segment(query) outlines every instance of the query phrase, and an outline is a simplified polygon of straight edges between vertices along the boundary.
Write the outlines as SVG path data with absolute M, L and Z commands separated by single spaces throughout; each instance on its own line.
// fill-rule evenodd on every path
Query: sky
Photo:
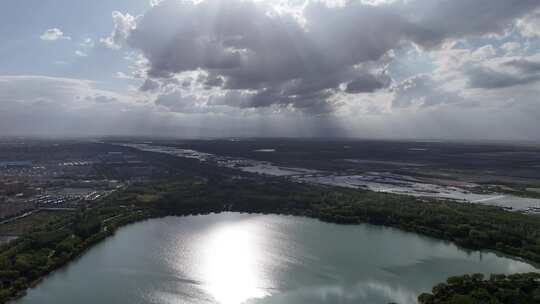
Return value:
M 262 136 L 498 140 L 540 141 L 540 0 L 177 0 L 4 0 L 0 12 L 0 136 L 91 136 L 114 135 L 184 137 L 219 137 Z

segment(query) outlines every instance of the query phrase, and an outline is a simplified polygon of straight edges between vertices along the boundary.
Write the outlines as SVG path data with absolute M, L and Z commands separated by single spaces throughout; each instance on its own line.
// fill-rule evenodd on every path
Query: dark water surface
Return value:
M 476 272 L 489 273 L 506 273 L 534 271 L 534 266 L 490 253 L 468 252 L 448 243 L 389 228 L 367 225 L 347 226 L 324 223 L 312 219 L 282 216 L 223 213 L 224 214 L 189 217 L 170 217 L 145 221 L 122 228 L 113 236 L 95 247 L 65 268 L 52 274 L 16 303 L 23 304 L 168 303 L 218 303 L 222 304 L 257 303 L 286 303 L 290 304 L 317 303 L 415 303 L 417 295 L 452 275 Z

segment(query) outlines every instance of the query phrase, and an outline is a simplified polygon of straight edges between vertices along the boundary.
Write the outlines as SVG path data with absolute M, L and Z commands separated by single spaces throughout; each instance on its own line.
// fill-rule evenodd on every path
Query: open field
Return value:
M 24 234 L 28 232 L 33 228 L 55 221 L 65 216 L 67 212 L 59 211 L 39 211 L 32 214 L 5 224 L 0 225 L 0 236 L 18 236 Z
M 534 145 L 470 143 L 420 142 L 328 140 L 252 139 L 241 140 L 135 141 L 120 141 L 115 143 L 120 145 L 148 152 L 172 155 L 180 158 L 197 160 L 202 163 L 211 163 L 220 166 L 260 175 L 284 177 L 299 182 L 391 193 L 495 205 L 522 212 L 536 213 L 540 212 L 540 195 L 532 190 L 540 181 L 540 170 L 536 169 L 540 161 L 540 148 Z

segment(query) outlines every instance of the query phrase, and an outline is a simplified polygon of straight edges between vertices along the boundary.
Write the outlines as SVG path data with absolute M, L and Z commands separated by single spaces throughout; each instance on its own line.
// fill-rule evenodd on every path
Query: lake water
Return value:
M 17 304 L 154 303 L 217 303 L 221 304 L 322 303 L 416 303 L 416 296 L 452 275 L 477 272 L 486 273 L 506 273 L 535 271 L 531 265 L 516 260 L 476 251 L 465 251 L 445 242 L 389 228 L 367 225 L 348 226 L 331 224 L 301 217 L 224 213 L 215 215 L 154 219 L 130 225 L 121 229 L 112 237 L 96 246 L 65 268 L 52 274 L 20 300 Z

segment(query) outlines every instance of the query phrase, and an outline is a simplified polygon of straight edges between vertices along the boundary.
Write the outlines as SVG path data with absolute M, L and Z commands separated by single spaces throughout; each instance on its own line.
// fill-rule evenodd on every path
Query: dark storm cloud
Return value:
M 155 81 L 151 79 L 146 79 L 145 81 L 140 88 L 140 90 L 144 92 L 148 91 L 152 91 L 158 89 L 160 86 L 159 82 Z
M 162 94 L 156 99 L 155 104 L 166 108 L 172 112 L 188 114 L 200 114 L 209 113 L 215 111 L 215 109 L 207 106 L 205 103 L 200 102 L 200 97 L 196 96 L 197 95 L 183 93 L 179 91 L 174 91 L 164 94 Z
M 174 93 L 164 94 L 159 96 L 155 103 L 162 106 L 166 107 L 172 111 L 182 113 L 191 111 L 194 100 L 192 98 L 184 96 L 179 92 L 172 92 Z
M 373 68 L 389 50 L 396 49 L 405 43 L 413 42 L 425 47 L 435 47 L 448 39 L 500 32 L 506 28 L 518 17 L 540 5 L 538 0 L 509 1 L 505 0 L 438 0 L 417 0 L 374 6 L 352 1 L 343 6 L 329 7 L 322 2 L 312 1 L 303 8 L 303 23 L 289 14 L 278 14 L 264 4 L 237 0 L 207 0 L 196 4 L 189 1 L 167 0 L 149 10 L 132 28 L 127 36 L 127 44 L 141 51 L 151 64 L 147 75 L 156 79 L 167 78 L 181 72 L 202 70 L 208 74 L 203 83 L 206 88 L 219 88 L 227 92 L 217 97 L 210 102 L 241 107 L 291 106 L 308 112 L 319 113 L 332 110 L 335 104 L 330 101 L 335 94 L 372 92 L 387 86 L 391 83 L 380 78 Z M 482 81 L 471 75 L 473 85 L 482 85 Z
M 285 107 L 289 105 L 294 105 L 296 109 L 300 109 L 307 113 L 314 114 L 321 114 L 331 112 L 339 103 L 326 101 L 333 93 L 329 91 L 320 91 L 308 93 L 300 95 L 290 96 L 284 96 L 278 92 L 267 89 L 256 92 L 228 91 L 224 94 L 211 97 L 208 104 L 212 106 L 229 106 L 241 108 L 254 108 L 267 107 L 273 105 L 280 107 Z
M 514 59 L 516 60 L 511 60 L 504 63 L 504 65 L 518 69 L 521 72 L 529 74 L 538 73 L 540 72 L 540 62 L 531 61 L 526 59 Z
M 540 81 L 540 75 L 530 74 L 521 75 L 513 74 L 505 72 L 496 71 L 492 69 L 483 67 L 479 67 L 468 70 L 467 74 L 469 78 L 468 81 L 469 87 L 474 88 L 491 89 L 495 89 L 506 88 L 520 85 L 524 85 Z
M 361 75 L 352 81 L 347 84 L 346 89 L 346 93 L 358 93 L 373 92 L 386 86 L 385 82 L 381 80 L 370 74 L 364 74 L 366 75 Z
M 413 41 L 425 46 L 434 46 L 449 38 L 460 38 L 475 35 L 479 35 L 491 33 L 500 33 L 510 26 L 516 18 L 520 17 L 532 11 L 540 5 L 539 0 L 522 0 L 518 1 L 498 0 L 413 0 L 402 6 L 404 11 L 414 25 L 406 29 L 406 30 Z
M 201 82 L 207 87 L 220 87 L 223 85 L 224 81 L 222 77 L 218 75 L 212 74 L 209 75 L 209 76 L 202 78 L 201 77 Z

